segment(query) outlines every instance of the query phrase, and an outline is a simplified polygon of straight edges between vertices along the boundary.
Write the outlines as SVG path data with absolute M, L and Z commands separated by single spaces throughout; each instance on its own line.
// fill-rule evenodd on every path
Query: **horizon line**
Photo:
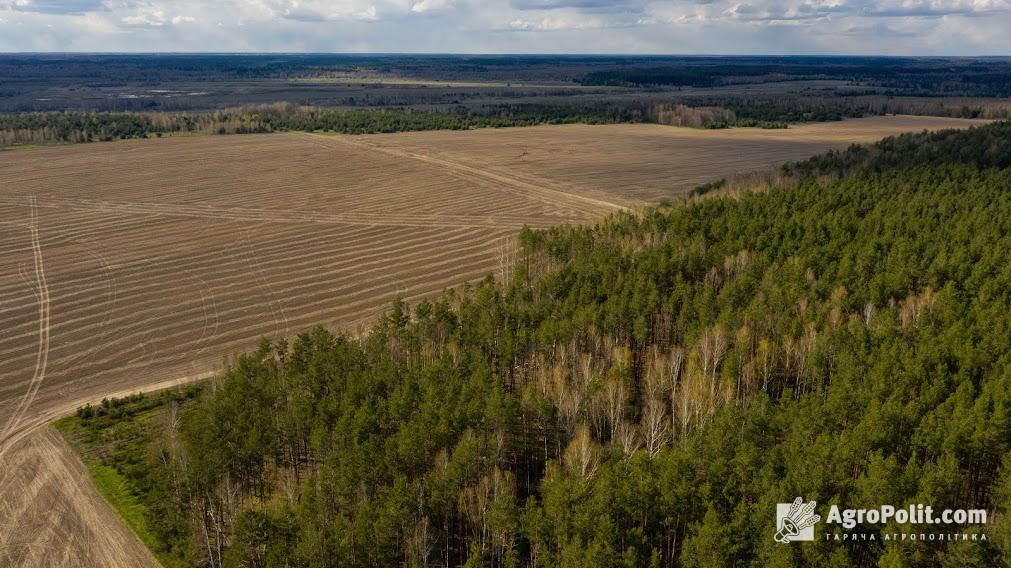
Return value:
M 921 55 L 820 53 L 767 53 L 763 54 L 711 53 L 647 53 L 607 52 L 591 53 L 569 52 L 400 52 L 393 51 L 387 52 L 292 51 L 82 51 L 0 51 L 0 56 L 88 55 L 93 56 L 191 56 L 201 55 L 232 56 L 322 55 L 355 57 L 363 56 L 454 57 L 614 57 L 671 58 L 675 57 L 694 58 L 710 57 L 719 58 L 798 58 L 811 57 L 834 58 L 942 59 L 1011 58 L 1011 54 L 979 54 L 975 55 L 943 54 Z

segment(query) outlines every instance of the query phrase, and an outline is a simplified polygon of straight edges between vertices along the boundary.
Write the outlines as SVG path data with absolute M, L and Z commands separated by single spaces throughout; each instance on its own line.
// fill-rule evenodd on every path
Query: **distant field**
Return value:
M 90 486 L 66 473 L 75 466 L 39 426 L 81 403 L 211 372 L 229 355 L 253 347 L 260 337 L 290 334 L 317 324 L 350 327 L 374 317 L 395 296 L 417 299 L 508 266 L 510 238 L 524 225 L 537 227 L 591 221 L 619 208 L 676 195 L 704 182 L 904 131 L 970 125 L 968 121 L 928 118 L 887 117 L 773 130 L 697 131 L 645 125 L 547 127 L 349 137 L 289 134 L 176 138 L 32 149 L 0 154 L 0 400 L 0 563 L 51 565 L 66 553 L 84 565 L 101 565 L 129 548 L 127 565 L 151 561 L 140 548 L 94 540 L 82 531 L 76 541 L 65 533 L 107 521 L 110 513 Z M 39 539 L 61 544 L 51 551 Z
M 421 132 L 371 136 L 362 139 L 375 146 L 406 153 L 418 153 L 552 186 L 560 190 L 593 196 L 628 205 L 657 201 L 731 174 L 762 169 L 789 161 L 802 159 L 832 148 L 843 148 L 854 143 L 870 143 L 886 136 L 907 132 L 961 127 L 988 122 L 934 117 L 906 116 L 886 116 L 834 122 L 812 123 L 771 130 L 744 128 L 724 130 L 702 130 L 649 125 L 591 126 L 581 125 L 551 126 L 519 129 Z

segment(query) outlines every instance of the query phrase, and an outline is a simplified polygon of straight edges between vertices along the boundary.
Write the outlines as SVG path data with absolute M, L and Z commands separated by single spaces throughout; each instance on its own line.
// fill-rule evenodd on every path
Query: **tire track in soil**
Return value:
M 436 157 L 406 150 L 385 147 L 367 142 L 351 140 L 349 136 L 326 136 L 308 133 L 304 135 L 314 138 L 314 143 L 324 147 L 333 147 L 323 141 L 334 140 L 342 144 L 367 149 L 374 152 L 380 152 L 400 158 L 407 158 L 434 165 L 464 177 L 475 177 L 495 182 L 502 189 L 528 198 L 532 197 L 556 207 L 559 202 L 568 204 L 587 214 L 589 218 L 610 212 L 628 210 L 625 206 L 615 203 L 569 192 L 526 181 L 510 176 Z
M 34 289 L 39 307 L 39 340 L 34 373 L 27 390 L 13 413 L 9 417 L 0 440 L 0 464 L 3 460 L 3 457 L 10 446 L 7 442 L 11 433 L 18 425 L 37 394 L 45 376 L 49 353 L 50 341 L 50 293 L 46 277 L 41 245 L 37 201 L 36 196 L 31 196 L 29 202 L 31 210 L 29 228 L 31 237 L 36 280 L 34 284 Z

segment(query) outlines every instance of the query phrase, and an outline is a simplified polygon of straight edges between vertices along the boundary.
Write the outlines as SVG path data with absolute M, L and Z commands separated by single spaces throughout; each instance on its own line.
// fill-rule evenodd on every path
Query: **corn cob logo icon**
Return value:
M 813 526 L 821 519 L 820 515 L 813 514 L 817 502 L 813 501 L 804 504 L 802 497 L 798 497 L 791 503 L 780 503 L 777 507 L 777 532 L 774 537 L 776 542 L 785 543 L 796 541 L 814 541 Z

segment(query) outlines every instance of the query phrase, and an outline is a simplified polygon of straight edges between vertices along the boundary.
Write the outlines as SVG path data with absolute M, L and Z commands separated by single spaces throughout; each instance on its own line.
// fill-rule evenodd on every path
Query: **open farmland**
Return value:
M 855 143 L 870 143 L 890 135 L 987 123 L 983 121 L 916 116 L 885 116 L 843 121 L 793 125 L 788 129 L 765 129 L 749 128 L 722 130 L 675 128 L 651 124 L 610 126 L 573 125 L 501 130 L 476 130 L 464 132 L 431 131 L 372 136 L 361 139 L 375 146 L 409 155 L 418 153 L 457 164 L 465 164 L 554 187 L 559 190 L 591 196 L 626 205 L 658 201 L 732 174 L 765 169 L 788 161 L 799 160 L 831 148 L 842 148 Z
M 699 183 L 903 131 L 972 124 L 948 119 L 889 117 L 776 130 L 697 131 L 655 126 L 574 126 L 348 137 L 289 134 L 163 139 L 0 152 L 0 380 L 0 565 L 138 565 L 154 560 L 123 530 L 105 530 L 115 516 L 78 472 L 80 465 L 41 425 L 87 401 L 207 375 L 229 355 L 253 347 L 260 337 L 290 334 L 316 324 L 352 327 L 373 317 L 394 297 L 419 298 L 507 266 L 511 237 L 524 225 L 537 227 L 589 221 L 621 207 L 676 195 Z

